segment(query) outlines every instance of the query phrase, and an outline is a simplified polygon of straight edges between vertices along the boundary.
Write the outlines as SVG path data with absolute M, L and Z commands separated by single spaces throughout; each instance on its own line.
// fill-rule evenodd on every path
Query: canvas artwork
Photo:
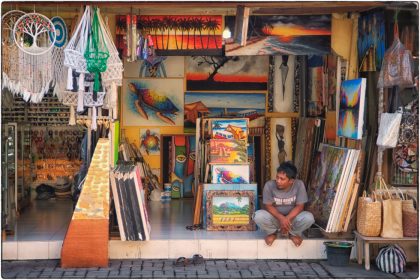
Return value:
M 213 164 L 213 163 L 234 164 L 240 164 L 244 163 L 244 164 L 248 162 L 247 151 L 247 146 L 245 141 L 238 140 L 224 139 L 210 139 L 210 152 L 209 156 L 210 158 L 209 162 Z
M 339 106 L 338 127 L 337 135 L 343 137 L 354 139 L 361 139 L 363 134 L 363 123 L 365 102 L 366 80 L 365 78 L 359 78 L 361 79 L 347 80 L 342 82 L 340 92 L 340 102 Z
M 229 139 L 242 140 L 247 141 L 248 135 L 248 119 L 211 119 L 211 133 L 213 139 Z
M 270 118 L 271 133 L 270 137 L 271 149 L 271 178 L 275 178 L 277 172 L 276 171 L 278 167 L 282 162 L 294 159 L 293 158 L 292 149 L 291 126 L 291 118 Z
M 227 191 L 225 190 L 234 191 L 252 191 L 253 193 L 255 209 L 259 209 L 258 201 L 257 184 L 228 184 L 230 185 L 222 184 L 203 184 L 202 209 L 202 213 L 203 225 L 207 225 L 207 210 L 206 206 L 207 202 L 207 193 L 210 191 Z
M 358 38 L 357 42 L 358 46 L 358 60 L 360 64 L 360 71 L 379 71 L 382 65 L 382 61 L 384 57 L 385 49 L 385 28 L 384 11 L 377 11 L 371 12 L 361 13 L 358 24 Z
M 198 92 L 185 92 L 184 119 L 184 133 L 190 133 L 195 132 L 196 123 L 195 122 L 198 117 L 205 116 L 211 118 L 225 117 L 236 118 L 247 118 L 251 127 L 260 120 L 264 118 L 265 113 L 266 93 L 240 93 Z
M 124 126 L 182 126 L 183 120 L 183 79 L 164 79 L 164 83 L 162 79 L 125 79 L 123 83 L 122 100 L 122 113 Z
M 307 110 L 308 116 L 323 116 L 324 112 L 324 106 L 325 104 L 324 95 L 326 95 L 326 89 L 324 79 L 324 61 L 322 56 L 313 56 L 308 59 L 308 81 Z
M 247 164 L 240 165 L 238 164 L 234 165 L 230 164 L 212 164 L 211 167 L 212 180 L 211 181 L 212 183 L 233 184 L 246 184 L 250 183 L 249 180 L 249 165 Z
M 186 87 L 187 91 L 227 91 L 231 90 L 236 91 L 250 91 L 267 90 L 268 60 L 268 56 L 255 57 L 257 56 L 240 56 L 234 57 L 218 56 L 195 56 L 186 58 Z
M 159 155 L 160 153 L 160 129 L 156 129 L 149 128 L 145 129 L 140 129 L 140 148 L 142 152 L 146 152 L 147 155 Z
M 273 112 L 293 112 L 293 104 L 294 82 L 295 78 L 294 73 L 296 56 L 292 55 L 284 55 L 280 56 L 274 56 L 274 70 L 273 93 Z
M 165 55 L 172 56 L 176 55 L 181 56 L 206 55 L 222 55 L 222 16 L 214 15 L 201 16 L 201 15 L 175 16 L 161 15 L 142 15 L 138 17 L 138 27 L 143 33 L 150 34 L 153 40 L 155 50 L 157 55 Z
M 246 46 L 241 46 L 232 40 L 226 43 L 225 48 L 226 56 L 251 55 L 277 55 L 281 54 L 306 55 L 322 55 L 330 53 L 331 47 L 331 15 L 276 15 L 266 16 L 250 16 L 248 25 Z M 235 30 L 235 16 L 225 16 L 225 23 L 231 30 Z
M 208 191 L 207 194 L 206 206 L 207 210 L 207 230 L 230 230 L 234 231 L 255 230 L 256 226 L 252 218 L 255 211 L 254 196 L 254 191 L 229 191 L 225 190 L 223 191 Z
M 128 62 L 124 58 L 124 78 L 184 78 L 184 57 L 180 56 L 169 56 L 167 57 L 163 57 L 153 58 L 145 60 L 139 60 L 132 62 Z

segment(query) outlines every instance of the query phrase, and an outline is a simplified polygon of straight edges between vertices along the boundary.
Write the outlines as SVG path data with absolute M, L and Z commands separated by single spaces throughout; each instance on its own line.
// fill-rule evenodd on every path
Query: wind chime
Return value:
M 49 91 L 53 79 L 52 60 L 51 52 L 56 40 L 56 33 L 54 24 L 45 16 L 36 12 L 25 14 L 18 19 L 14 25 L 13 32 L 14 41 L 18 48 L 17 59 L 18 69 L 17 77 L 18 85 L 13 92 L 22 95 L 24 100 L 36 103 L 40 102 L 45 94 Z

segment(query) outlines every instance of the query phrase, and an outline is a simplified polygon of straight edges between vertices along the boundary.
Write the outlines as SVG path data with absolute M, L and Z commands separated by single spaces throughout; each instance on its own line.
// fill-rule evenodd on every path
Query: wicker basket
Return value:
M 403 229 L 403 233 L 404 237 L 417 237 L 418 235 L 418 213 L 416 209 L 414 207 L 413 200 L 406 197 L 406 199 L 402 201 L 402 207 Z
M 381 231 L 382 211 L 382 206 L 381 202 L 377 200 L 375 195 L 373 191 L 374 197 L 371 201 L 366 195 L 366 191 L 364 191 L 362 197 L 359 197 L 358 201 L 357 214 L 357 229 L 360 234 L 366 236 L 374 237 L 379 236 Z

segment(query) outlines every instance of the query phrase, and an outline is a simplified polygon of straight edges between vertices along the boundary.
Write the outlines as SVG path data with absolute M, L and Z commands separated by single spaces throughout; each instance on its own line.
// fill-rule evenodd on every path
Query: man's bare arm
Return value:
M 287 218 L 288 218 L 290 222 L 292 222 L 296 216 L 304 210 L 304 204 L 297 204 L 289 213 L 286 217 Z

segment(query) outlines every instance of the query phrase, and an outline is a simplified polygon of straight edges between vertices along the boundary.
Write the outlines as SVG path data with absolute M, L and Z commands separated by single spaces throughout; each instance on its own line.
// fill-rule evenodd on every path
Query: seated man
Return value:
M 265 185 L 263 191 L 263 203 L 266 210 L 260 210 L 256 211 L 253 218 L 255 222 L 267 235 L 264 240 L 268 246 L 271 246 L 277 236 L 278 232 L 289 237 L 296 246 L 300 246 L 302 242 L 302 232 L 310 227 L 314 222 L 313 214 L 307 211 L 303 211 L 304 205 L 308 200 L 306 190 L 303 182 L 299 179 L 295 179 L 297 174 L 297 169 L 292 162 L 282 162 L 277 170 L 276 179 L 268 181 Z

